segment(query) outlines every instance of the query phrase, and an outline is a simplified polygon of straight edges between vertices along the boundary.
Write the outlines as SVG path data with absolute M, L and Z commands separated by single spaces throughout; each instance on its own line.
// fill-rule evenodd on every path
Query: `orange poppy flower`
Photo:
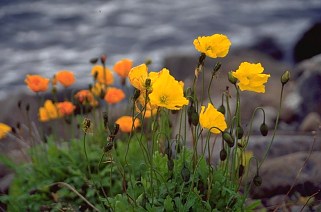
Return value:
M 116 121 L 117 124 L 119 124 L 119 127 L 122 132 L 128 133 L 135 129 L 136 128 L 141 125 L 140 120 L 136 118 L 134 122 L 132 116 L 123 116 L 121 117 L 117 120 Z
M 80 91 L 76 93 L 74 97 L 82 104 L 89 104 L 94 107 L 98 105 L 98 103 L 95 99 L 93 94 L 88 90 L 80 90 Z
M 48 88 L 49 83 L 49 79 L 47 78 L 45 78 L 39 75 L 27 75 L 25 81 L 25 82 L 29 88 L 31 90 L 35 92 L 43 92 L 47 90 Z
M 125 98 L 125 94 L 121 89 L 110 87 L 112 88 L 108 88 L 104 98 L 106 102 L 110 103 L 111 104 L 115 104 L 121 101 Z
M 123 59 L 115 63 L 114 67 L 114 71 L 122 78 L 126 78 L 128 75 L 132 67 L 133 63 L 133 61 L 129 59 Z
M 74 73 L 70 71 L 64 70 L 57 72 L 55 76 L 56 80 L 60 83 L 65 87 L 68 87 L 72 85 L 75 81 Z
M 60 102 L 56 104 L 57 107 L 60 114 L 64 116 L 71 115 L 73 112 L 75 108 L 75 107 L 72 102 L 66 101 L 62 102 Z
M 91 73 L 94 77 L 95 76 L 97 81 L 104 84 L 109 85 L 113 83 L 114 79 L 113 80 L 113 75 L 109 69 L 107 68 L 104 69 L 104 67 L 100 65 L 96 65 L 92 68 Z

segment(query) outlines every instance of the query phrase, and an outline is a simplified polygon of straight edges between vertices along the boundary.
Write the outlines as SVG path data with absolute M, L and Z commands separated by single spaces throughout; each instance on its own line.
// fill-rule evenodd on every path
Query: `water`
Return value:
M 249 45 L 257 38 L 263 36 L 270 36 L 276 39 L 283 49 L 289 55 L 294 43 L 306 28 L 315 20 L 321 17 L 321 0 L 262 0 L 258 1 L 250 0 L 245 0 L 240 3 L 235 0 L 123 0 L 106 1 L 70 0 L 54 0 L 50 1 L 38 0 L 0 0 L 0 40 L 0 99 L 5 97 L 12 91 L 27 90 L 23 82 L 26 74 L 40 74 L 50 78 L 57 70 L 66 69 L 74 71 L 78 80 L 77 85 L 86 85 L 89 81 L 90 66 L 89 59 L 104 53 L 108 55 L 108 64 L 111 68 L 116 60 L 126 57 L 133 59 L 136 65 L 141 63 L 148 58 L 153 59 L 153 70 L 158 70 L 165 55 L 180 52 L 196 53 L 192 44 L 193 40 L 200 35 L 209 35 L 215 33 L 223 33 L 229 36 L 233 44 L 232 48 Z

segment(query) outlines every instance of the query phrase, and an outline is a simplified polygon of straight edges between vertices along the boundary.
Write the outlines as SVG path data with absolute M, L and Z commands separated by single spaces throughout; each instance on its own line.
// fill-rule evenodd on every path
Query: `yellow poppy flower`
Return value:
M 156 81 L 152 84 L 152 88 L 153 90 L 151 94 L 149 94 L 150 103 L 153 105 L 156 105 L 160 107 L 164 107 L 171 110 L 178 110 L 185 105 L 188 105 L 189 100 L 184 97 L 182 83 L 177 81 L 174 77 L 169 74 L 169 70 L 165 68 L 159 73 L 159 75 Z
M 96 65 L 92 68 L 91 73 L 94 77 L 95 76 L 97 81 L 104 84 L 109 85 L 113 84 L 114 79 L 113 76 L 112 72 L 107 68 L 104 68 L 104 67 L 100 65 Z
M 132 86 L 141 91 L 143 91 L 147 89 L 149 91 L 151 91 L 151 86 L 153 83 L 157 78 L 159 74 L 160 73 L 152 72 L 148 73 L 148 68 L 146 64 L 141 64 L 141 65 L 134 67 L 131 69 L 128 75 L 130 83 L 132 84 Z M 150 85 L 147 85 L 146 82 L 147 79 L 150 79 Z
M 211 133 L 218 134 L 222 132 L 220 131 L 224 131 L 227 127 L 227 126 L 224 115 L 217 110 L 211 103 L 208 103 L 207 109 L 205 109 L 205 106 L 201 106 L 201 110 L 199 118 L 200 125 L 204 128 L 209 129 Z
M 204 36 L 196 38 L 193 43 L 196 49 L 200 52 L 205 54 L 209 57 L 214 58 L 221 57 L 225 57 L 228 53 L 231 43 L 227 36 L 222 34 L 214 34 L 210 36 Z
M 98 82 L 96 83 L 95 84 L 91 89 L 91 91 L 96 97 L 100 97 L 103 91 L 103 87 L 101 83 Z
M 260 93 L 264 93 L 265 92 L 265 88 L 264 84 L 269 80 L 267 79 L 271 76 L 268 74 L 262 74 L 262 73 L 264 69 L 260 63 L 254 64 L 246 62 L 243 62 L 235 72 L 231 72 L 233 76 L 239 80 L 238 85 L 241 91 L 248 90 L 246 91 L 251 91 Z
M 11 130 L 11 127 L 3 123 L 0 123 L 0 139 L 4 138 L 10 131 L 11 133 L 12 128 Z
M 25 82 L 29 88 L 31 90 L 35 92 L 43 92 L 47 90 L 48 88 L 49 82 L 50 80 L 39 75 L 27 75 L 25 81 Z
M 50 100 L 46 100 L 44 104 L 44 106 L 39 108 L 39 120 L 43 122 L 58 118 L 61 116 L 58 110 L 58 109 L 54 103 Z
M 149 118 L 157 113 L 157 107 L 156 105 L 152 105 L 149 100 L 148 95 L 147 97 L 147 103 L 146 100 L 146 95 L 144 94 L 140 94 L 140 95 L 136 101 L 135 104 L 136 111 L 145 115 L 144 118 Z
M 116 123 L 119 124 L 119 127 L 122 132 L 128 133 L 135 129 L 136 128 L 141 125 L 140 120 L 136 118 L 134 122 L 132 116 L 123 116 L 116 120 Z
M 68 87 L 72 85 L 75 81 L 74 73 L 70 71 L 64 70 L 57 72 L 55 76 L 55 79 L 65 87 Z

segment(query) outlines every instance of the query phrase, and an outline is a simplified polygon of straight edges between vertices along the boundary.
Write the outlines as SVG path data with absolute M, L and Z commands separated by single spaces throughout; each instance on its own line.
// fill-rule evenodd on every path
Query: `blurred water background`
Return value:
M 268 36 L 274 38 L 280 47 L 285 53 L 285 59 L 288 63 L 292 63 L 291 52 L 294 44 L 308 26 L 315 20 L 321 18 L 321 0 L 245 0 L 241 1 L 231 0 L 126 0 L 93 1 L 83 0 L 53 0 L 49 1 L 41 0 L 0 0 L 0 100 L 6 97 L 14 91 L 27 90 L 23 82 L 26 74 L 40 74 L 50 78 L 57 70 L 66 69 L 74 71 L 78 80 L 77 85 L 87 84 L 91 66 L 88 59 L 106 53 L 108 58 L 107 64 L 111 68 L 113 63 L 124 57 L 132 58 L 136 65 L 141 63 L 148 58 L 152 58 L 154 71 L 161 68 L 162 60 L 166 55 L 184 53 L 197 54 L 192 44 L 193 40 L 200 35 L 210 35 L 214 33 L 223 33 L 228 35 L 232 42 L 232 48 L 248 46 L 261 37 Z

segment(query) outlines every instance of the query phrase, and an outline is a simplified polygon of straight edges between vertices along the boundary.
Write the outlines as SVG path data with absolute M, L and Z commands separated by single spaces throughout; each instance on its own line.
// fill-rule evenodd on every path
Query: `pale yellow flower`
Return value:
M 193 43 L 196 49 L 200 52 L 205 54 L 209 57 L 214 58 L 221 57 L 225 57 L 228 53 L 231 43 L 227 36 L 222 34 L 214 34 L 210 36 L 202 36 L 195 39 Z
M 264 84 L 269 80 L 267 79 L 271 76 L 268 74 L 263 74 L 264 69 L 260 63 L 254 64 L 246 62 L 243 62 L 235 72 L 231 72 L 233 76 L 239 80 L 238 85 L 241 91 L 248 90 L 246 91 L 251 91 L 260 93 L 264 93 L 265 92 L 265 88 Z
M 61 117 L 61 114 L 60 114 L 58 109 L 54 103 L 50 100 L 46 100 L 44 104 L 44 106 L 39 108 L 39 120 L 43 122 L 47 121 Z
M 205 110 L 205 106 L 201 106 L 201 110 L 199 118 L 200 125 L 204 128 L 209 129 L 211 133 L 218 134 L 222 132 L 220 131 L 224 131 L 227 127 L 227 126 L 224 115 L 220 112 L 210 103 L 208 103 L 208 105 L 206 109 Z
M 152 92 L 149 96 L 150 102 L 153 105 L 157 105 L 157 106 L 166 108 L 172 110 L 180 110 L 184 105 L 188 105 L 189 100 L 185 98 L 184 95 L 182 83 L 177 81 L 173 76 L 171 76 L 168 69 L 164 68 L 159 74 L 158 79 L 153 82 L 152 87 Z
M 130 70 L 129 75 L 128 73 L 129 80 L 132 86 L 141 91 L 147 91 L 145 90 L 151 91 L 151 87 L 153 83 L 157 78 L 159 74 L 155 72 L 152 72 L 148 73 L 148 68 L 146 64 L 141 64 L 141 65 L 134 67 Z M 150 81 L 149 84 L 147 84 L 147 79 L 151 80 Z

